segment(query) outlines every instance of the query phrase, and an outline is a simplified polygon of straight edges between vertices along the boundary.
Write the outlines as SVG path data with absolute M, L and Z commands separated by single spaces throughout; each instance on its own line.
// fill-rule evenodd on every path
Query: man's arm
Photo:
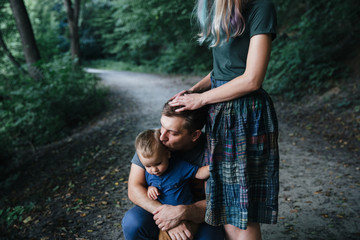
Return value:
M 163 205 L 153 212 L 156 223 L 160 229 L 164 230 L 168 230 L 176 226 L 182 221 L 190 221 L 196 223 L 200 223 L 204 222 L 206 206 L 206 200 L 202 200 L 189 205 L 176 205 L 178 206 Z
M 128 196 L 131 201 L 142 208 L 151 213 L 155 211 L 158 207 L 162 206 L 162 204 L 147 197 L 147 186 L 145 176 L 145 169 L 144 169 L 139 166 L 135 164 L 131 164 L 131 166 L 128 183 Z

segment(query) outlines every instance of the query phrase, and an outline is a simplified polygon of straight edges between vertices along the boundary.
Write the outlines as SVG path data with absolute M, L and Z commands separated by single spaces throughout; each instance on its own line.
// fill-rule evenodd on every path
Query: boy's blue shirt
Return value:
M 160 176 L 152 175 L 146 172 L 146 176 L 145 174 L 147 185 L 157 187 L 160 192 L 158 199 L 162 204 L 176 205 L 183 204 L 189 204 L 193 203 L 193 199 L 189 183 L 189 179 L 194 178 L 199 168 L 200 167 L 191 164 L 183 160 L 174 158 L 169 158 L 169 164 L 168 169 Z

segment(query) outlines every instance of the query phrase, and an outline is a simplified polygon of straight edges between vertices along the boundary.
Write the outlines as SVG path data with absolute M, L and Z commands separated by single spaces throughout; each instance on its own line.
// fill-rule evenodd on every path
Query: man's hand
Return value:
M 194 238 L 191 227 L 185 222 L 181 222 L 178 226 L 169 230 L 168 229 L 168 234 L 169 234 L 172 240 L 191 240 Z
M 157 196 L 161 194 L 160 193 L 159 191 L 156 187 L 152 186 L 149 186 L 147 192 L 148 197 L 153 200 L 157 200 Z
M 160 229 L 166 231 L 179 225 L 180 223 L 183 219 L 185 211 L 185 205 L 172 206 L 170 205 L 162 205 L 153 212 L 155 222 L 159 228 Z

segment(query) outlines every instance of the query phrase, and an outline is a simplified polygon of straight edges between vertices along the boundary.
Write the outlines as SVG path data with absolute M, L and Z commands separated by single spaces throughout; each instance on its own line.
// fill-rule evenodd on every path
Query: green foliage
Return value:
M 98 8 L 94 7 L 90 10 L 86 7 L 88 13 L 84 15 L 84 21 L 82 26 L 88 28 L 94 37 L 101 46 L 100 56 L 107 57 L 111 57 L 117 60 L 137 65 L 147 65 L 158 71 L 167 72 L 191 72 L 199 69 L 208 71 L 211 67 L 211 60 L 210 51 L 203 47 L 199 47 L 196 41 L 194 31 L 191 25 L 191 15 L 194 3 L 192 0 L 181 1 L 151 0 L 147 1 L 135 0 L 131 1 L 125 0 L 118 0 L 116 1 L 110 1 L 106 4 L 98 5 L 103 11 L 94 11 Z
M 113 34 L 116 22 L 118 18 L 115 14 L 116 9 L 115 0 L 98 0 L 96 1 L 86 1 L 81 9 L 80 39 L 81 49 L 81 55 L 85 60 L 97 59 L 112 56 L 108 53 L 113 49 L 116 48 L 116 44 L 121 41 L 118 39 L 113 39 Z
M 2 32 L 3 38 L 7 46 L 16 59 L 24 59 L 23 55 L 21 43 L 20 38 L 20 36 L 16 27 L 14 18 L 11 11 L 9 2 L 7 1 L 0 1 L 0 31 Z M 0 46 L 0 64 L 8 60 L 6 56 L 3 52 L 3 50 Z M 1 75 L 4 69 L 0 67 L 0 73 Z
M 275 94 L 282 94 L 291 99 L 300 97 L 306 94 L 316 93 L 329 87 L 338 79 L 344 77 L 346 73 L 346 67 L 343 60 L 355 57 L 351 54 L 359 39 L 360 28 L 358 23 L 360 7 L 355 0 L 344 1 L 338 0 L 320 0 L 316 1 L 308 0 L 303 3 L 294 2 L 283 0 L 276 0 L 277 6 L 279 6 L 278 12 L 280 21 L 290 20 L 280 24 L 280 34 L 278 38 L 274 43 L 271 60 L 269 65 L 268 74 L 268 80 L 265 85 L 269 91 Z
M 73 69 L 72 61 L 69 55 L 61 57 L 56 57 L 51 63 L 39 63 L 38 68 L 42 69 L 42 73 L 45 78 L 41 81 L 34 81 L 30 77 L 18 74 L 10 66 L 8 69 L 8 75 L 4 78 L 0 80 L 0 96 L 3 96 L 4 100 L 0 102 L 0 156 L 9 158 L 16 150 L 31 146 L 48 143 L 68 134 L 70 129 L 101 111 L 105 104 L 104 96 L 106 91 L 98 86 L 98 79 L 94 75 L 88 74 L 79 69 Z
M 21 222 L 23 219 L 23 215 L 30 211 L 34 208 L 34 204 L 32 203 L 31 203 L 26 206 L 21 206 L 9 207 L 5 209 L 0 209 L 0 225 L 5 225 L 9 226 L 16 222 Z
M 41 56 L 43 60 L 50 60 L 53 56 L 57 55 L 62 52 L 68 51 L 68 47 L 64 49 L 61 45 L 68 45 L 68 40 L 64 38 L 64 34 L 67 21 L 66 14 L 63 5 L 64 5 L 63 1 L 59 0 L 42 0 L 40 5 L 38 1 L 28 0 L 30 1 L 25 1 L 28 13 L 31 20 L 34 33 L 38 47 L 41 52 Z

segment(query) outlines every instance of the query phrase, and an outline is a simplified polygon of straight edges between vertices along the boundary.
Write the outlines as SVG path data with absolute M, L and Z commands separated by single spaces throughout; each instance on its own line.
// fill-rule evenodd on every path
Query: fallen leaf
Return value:
M 321 194 L 322 192 L 321 188 L 320 190 L 319 190 L 313 193 L 316 194 Z
M 23 221 L 24 225 L 25 224 L 29 223 L 32 219 L 31 216 L 29 216 L 24 220 Z

